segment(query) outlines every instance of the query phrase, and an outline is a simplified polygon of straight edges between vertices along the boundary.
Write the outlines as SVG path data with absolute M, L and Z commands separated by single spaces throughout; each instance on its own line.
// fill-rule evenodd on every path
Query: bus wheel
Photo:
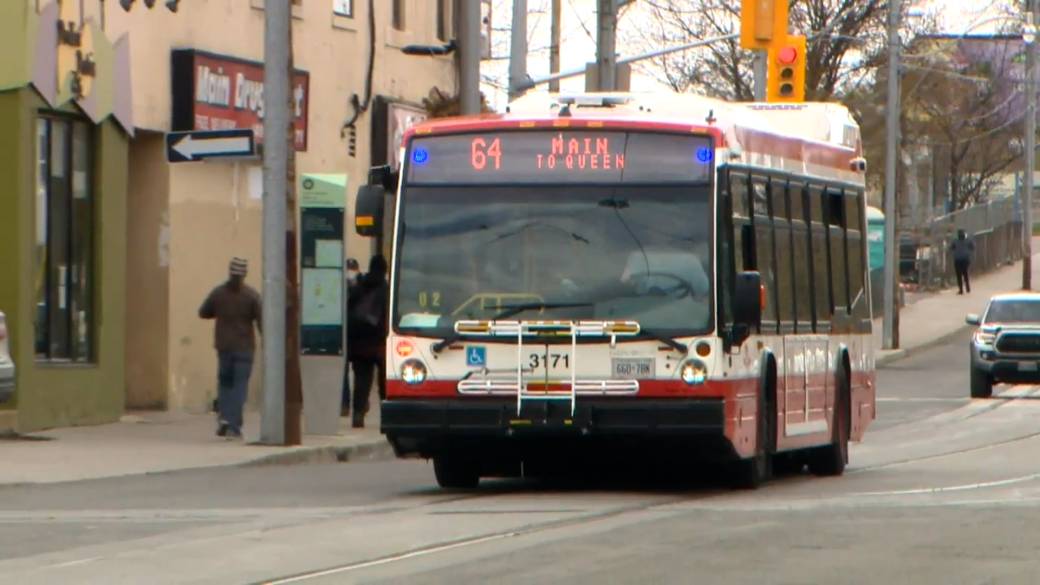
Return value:
M 772 465 L 775 448 L 776 420 L 775 379 L 775 371 L 770 363 L 762 380 L 761 389 L 758 394 L 757 425 L 756 439 L 757 443 L 755 455 L 750 458 L 737 461 L 734 466 L 733 477 L 734 486 L 743 489 L 757 489 L 772 476 Z
M 450 456 L 441 455 L 434 457 L 434 471 L 438 485 L 443 488 L 456 489 L 472 489 L 478 487 L 480 476 L 479 467 L 476 462 Z
M 839 371 L 835 405 L 834 410 L 834 423 L 832 427 L 832 443 L 813 452 L 809 459 L 809 469 L 813 474 L 821 476 L 839 476 L 843 474 L 848 461 L 848 447 L 851 425 L 851 401 L 848 375 L 843 371 Z

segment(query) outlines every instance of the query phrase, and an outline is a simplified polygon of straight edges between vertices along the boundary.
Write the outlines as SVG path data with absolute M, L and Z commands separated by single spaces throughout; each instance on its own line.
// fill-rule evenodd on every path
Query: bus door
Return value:
M 827 431 L 825 410 L 827 385 L 827 341 L 802 337 L 786 337 L 784 341 L 784 360 L 785 364 L 784 377 L 784 437 L 795 437 Z

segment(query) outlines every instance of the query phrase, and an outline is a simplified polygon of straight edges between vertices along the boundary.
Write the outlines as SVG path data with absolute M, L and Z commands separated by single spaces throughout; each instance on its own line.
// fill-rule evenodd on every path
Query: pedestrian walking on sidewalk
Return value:
M 951 248 L 954 260 L 954 264 L 959 291 L 958 294 L 971 293 L 969 274 L 968 272 L 975 248 L 974 242 L 966 236 L 965 230 L 958 230 L 958 235 L 956 240 L 952 243 Z
M 233 439 L 242 438 L 243 413 L 254 357 L 256 343 L 254 328 L 261 329 L 261 299 L 259 293 L 244 282 L 248 269 L 247 260 L 235 257 L 230 262 L 228 280 L 212 290 L 199 309 L 199 317 L 205 319 L 215 319 L 215 347 L 218 358 L 218 426 L 217 435 Z
M 378 255 L 372 258 L 368 273 L 360 276 L 348 292 L 348 344 L 347 348 L 348 360 L 354 371 L 352 427 L 361 428 L 369 408 L 369 398 L 375 370 L 379 370 L 378 385 L 380 399 L 385 398 L 385 341 L 387 333 L 387 315 L 388 285 L 386 280 L 387 264 L 384 256 Z

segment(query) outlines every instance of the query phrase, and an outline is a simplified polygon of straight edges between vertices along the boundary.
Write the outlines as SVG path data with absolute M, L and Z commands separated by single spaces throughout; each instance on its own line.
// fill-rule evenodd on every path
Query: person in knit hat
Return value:
M 259 293 L 244 282 L 248 271 L 248 262 L 244 259 L 236 257 L 230 261 L 228 279 L 209 293 L 199 310 L 199 317 L 205 319 L 215 319 L 214 344 L 218 357 L 218 396 L 217 400 L 218 420 L 217 435 L 231 439 L 242 438 L 243 408 L 246 400 L 256 345 L 254 325 L 258 331 L 261 327 L 261 301 Z

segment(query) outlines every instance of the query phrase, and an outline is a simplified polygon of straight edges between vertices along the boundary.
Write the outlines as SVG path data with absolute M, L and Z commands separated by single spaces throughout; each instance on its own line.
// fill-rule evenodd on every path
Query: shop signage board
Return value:
M 237 129 L 252 129 L 257 143 L 263 144 L 264 88 L 264 69 L 262 63 L 190 49 L 181 49 L 172 51 L 173 108 L 172 131 L 207 131 Z M 291 85 L 293 141 L 297 151 L 306 151 L 308 146 L 309 75 L 306 71 L 296 70 L 292 77 Z

